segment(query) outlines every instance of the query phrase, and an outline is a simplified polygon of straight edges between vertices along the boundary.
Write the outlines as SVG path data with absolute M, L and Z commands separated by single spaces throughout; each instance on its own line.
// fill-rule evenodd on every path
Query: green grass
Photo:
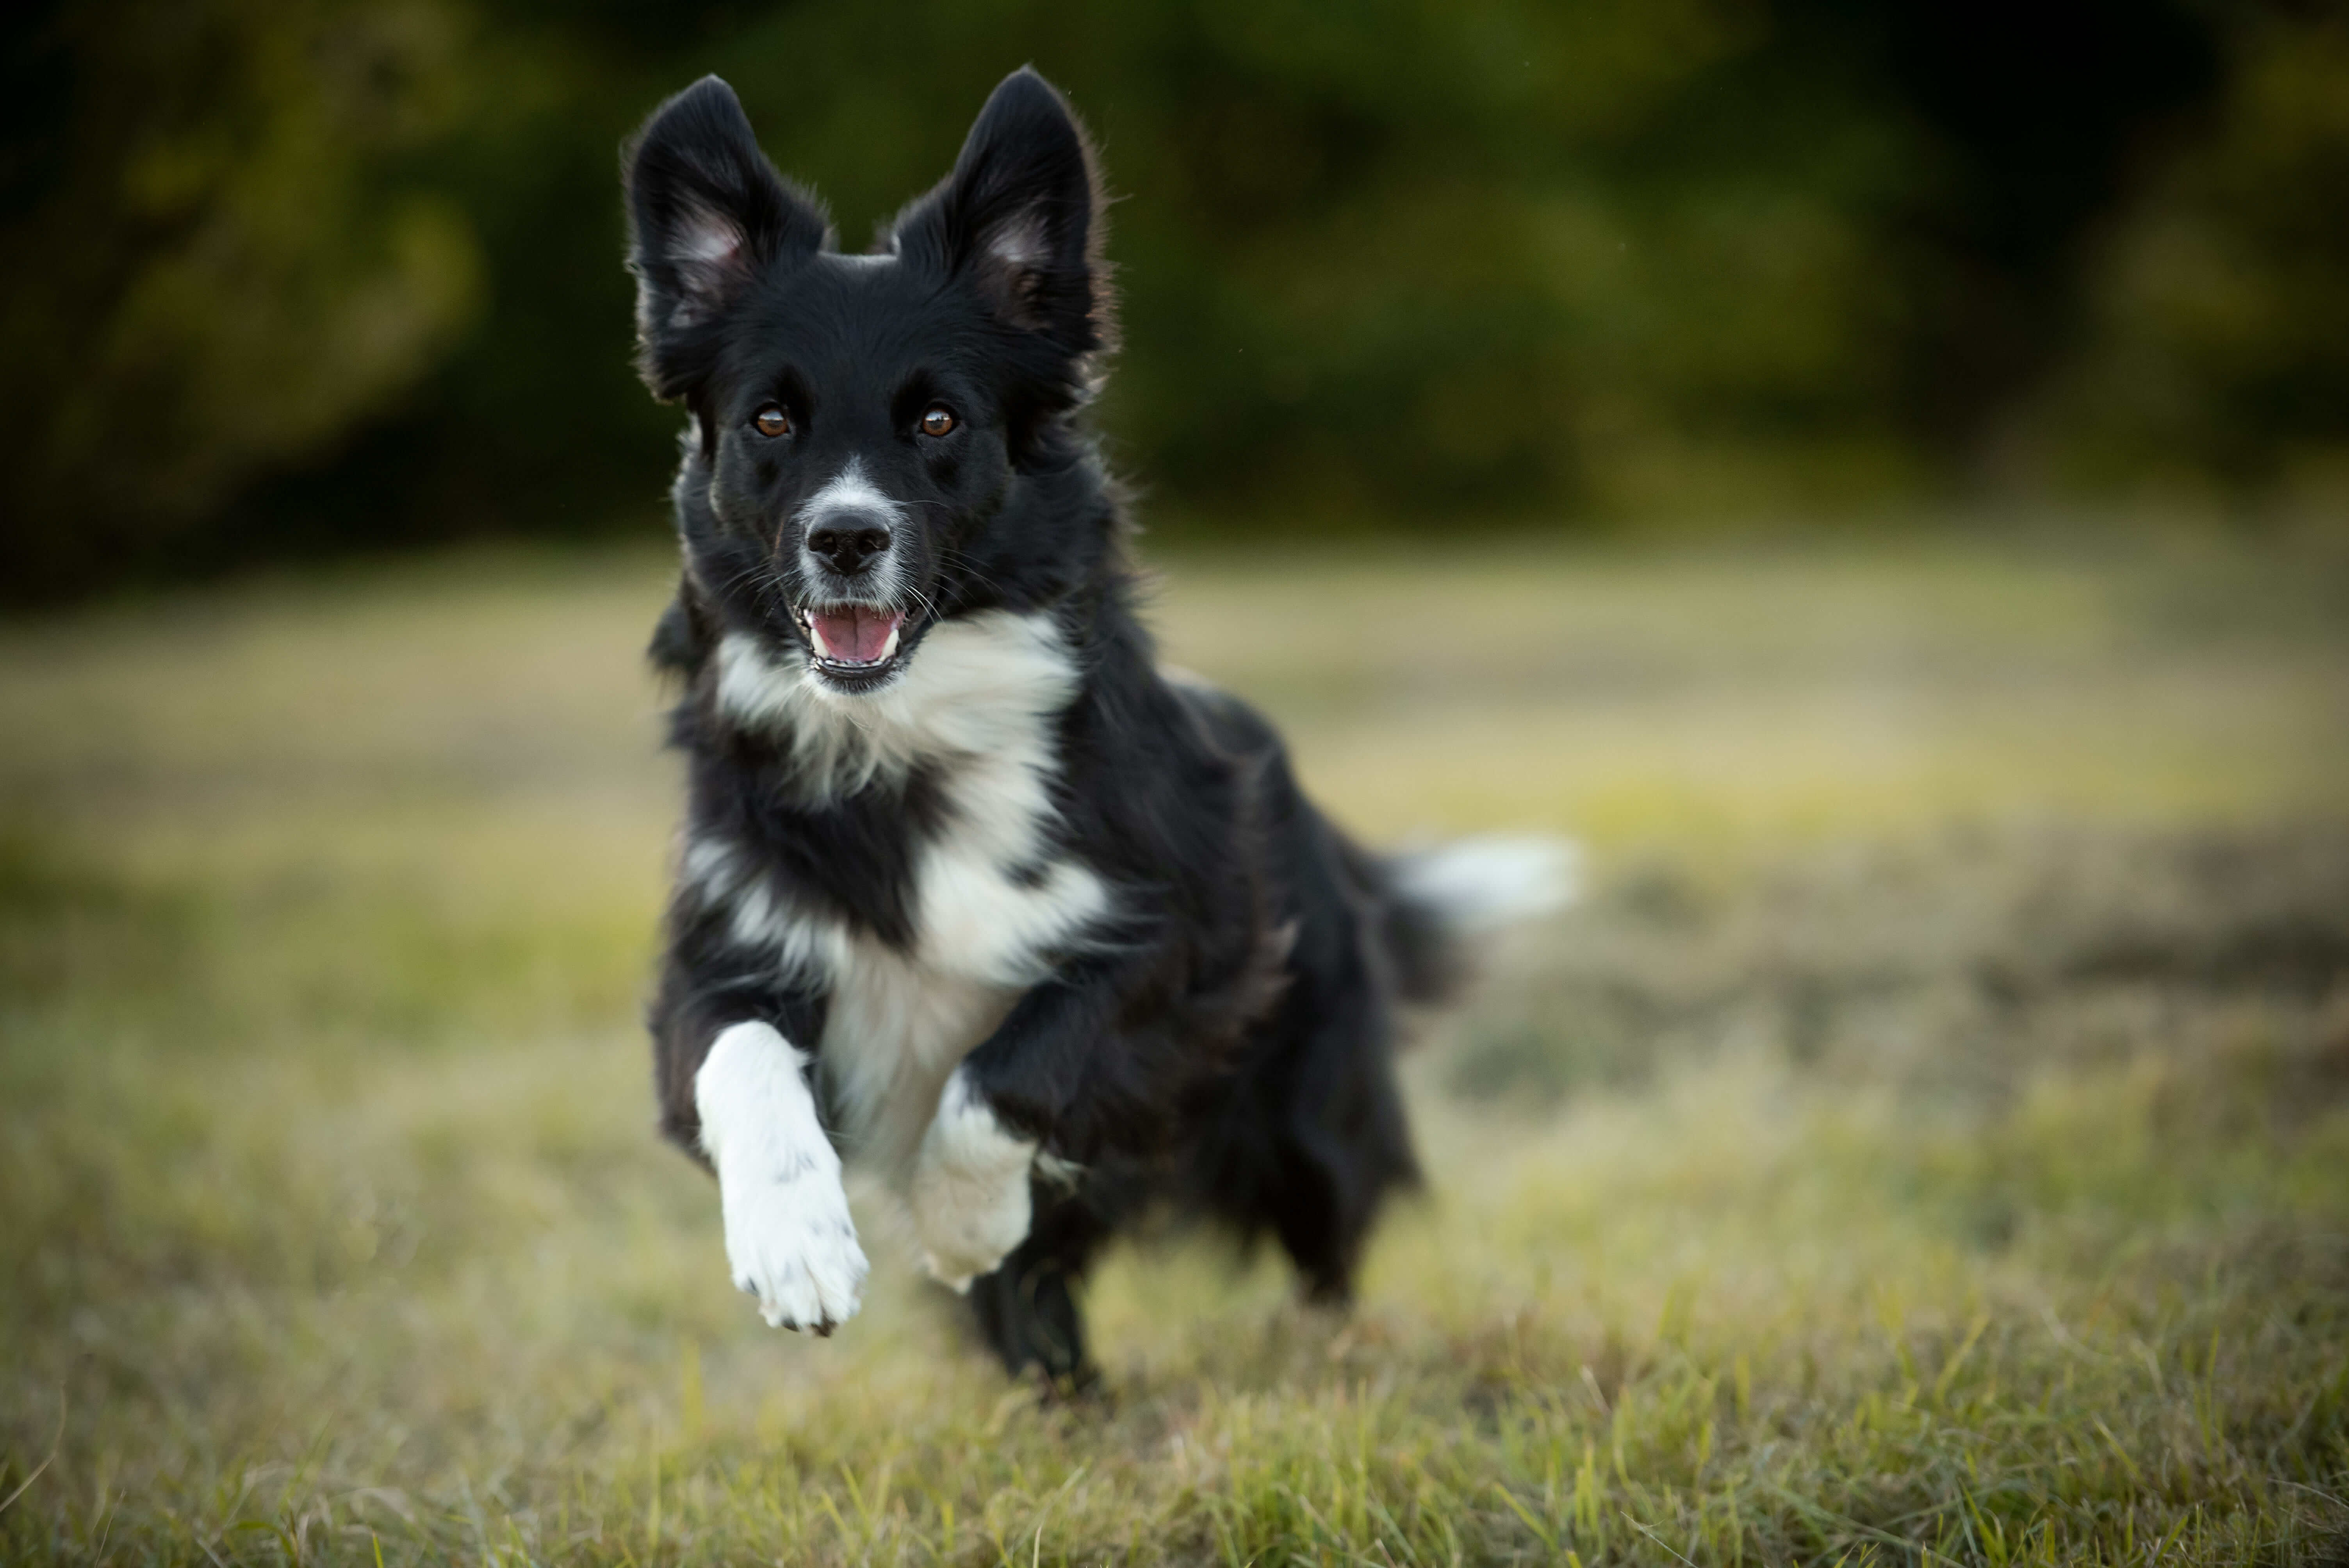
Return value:
M 768 1332 L 729 1284 L 707 1179 L 654 1138 L 639 1006 L 675 791 L 637 651 L 664 589 L 658 559 L 460 556 L 368 576 L 268 583 L 0 629 L 0 1556 L 11 1562 L 1179 1563 L 2339 1563 L 2349 1551 L 2349 585 L 2338 558 L 2178 542 L 1996 548 L 1943 541 L 1795 552 L 1368 557 L 1345 567 L 1178 561 L 1160 593 L 1170 655 L 1260 698 L 1292 733 L 1309 784 L 1377 839 L 1526 824 L 1588 838 L 1594 888 L 1580 909 L 1495 951 L 1475 1004 L 1429 1026 L 1408 1068 L 1432 1186 L 1382 1231 L 1350 1318 L 1298 1306 L 1278 1265 L 1175 1234 L 1117 1253 L 1091 1294 L 1108 1397 L 1057 1406 L 1002 1379 L 915 1272 L 885 1198 L 856 1194 L 877 1274 L 865 1313 L 830 1342 Z

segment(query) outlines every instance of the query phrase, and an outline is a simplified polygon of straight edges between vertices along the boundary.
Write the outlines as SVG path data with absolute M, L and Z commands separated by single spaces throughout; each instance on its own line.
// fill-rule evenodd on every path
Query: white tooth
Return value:
M 875 659 L 874 663 L 885 663 L 893 656 L 897 648 L 899 641 L 899 628 L 893 626 L 881 651 Z
M 836 657 L 823 635 L 818 622 L 812 615 L 808 622 L 808 629 L 811 641 L 818 656 L 829 659 Z

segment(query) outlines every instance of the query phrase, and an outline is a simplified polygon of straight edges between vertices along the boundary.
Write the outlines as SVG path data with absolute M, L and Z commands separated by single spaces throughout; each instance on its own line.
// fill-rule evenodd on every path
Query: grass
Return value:
M 1594 889 L 1579 910 L 1496 951 L 1475 1004 L 1432 1026 L 1408 1065 L 1432 1187 L 1383 1230 L 1350 1319 L 1299 1307 L 1279 1268 L 1174 1234 L 1118 1253 L 1091 1295 L 1109 1398 L 1050 1406 L 996 1374 L 914 1273 L 885 1200 L 857 1195 L 877 1274 L 866 1314 L 829 1342 L 767 1332 L 729 1286 L 707 1180 L 653 1138 L 639 1006 L 675 788 L 636 652 L 664 587 L 657 559 L 460 556 L 367 576 L 257 584 L 0 630 L 0 1553 L 10 1562 L 1163 1563 L 2341 1563 L 2349 1553 L 2349 603 L 2338 559 L 2168 540 L 2002 549 L 1942 541 L 1799 552 L 1485 556 L 1445 565 L 1177 562 L 1160 593 L 1171 655 L 1260 697 L 1293 734 L 1309 782 L 1349 820 L 1382 840 L 1500 825 L 1563 827 L 1590 841 Z

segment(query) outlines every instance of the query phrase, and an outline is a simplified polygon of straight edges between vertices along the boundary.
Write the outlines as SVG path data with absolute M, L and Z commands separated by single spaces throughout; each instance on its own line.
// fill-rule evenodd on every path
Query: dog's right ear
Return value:
M 829 240 L 829 222 L 819 201 L 779 175 L 758 147 L 752 129 L 732 88 L 719 77 L 709 75 L 657 108 L 624 154 L 630 242 L 628 266 L 636 278 L 640 373 L 657 397 L 688 397 L 708 369 L 716 341 L 711 327 L 726 316 L 761 268 L 817 253 Z

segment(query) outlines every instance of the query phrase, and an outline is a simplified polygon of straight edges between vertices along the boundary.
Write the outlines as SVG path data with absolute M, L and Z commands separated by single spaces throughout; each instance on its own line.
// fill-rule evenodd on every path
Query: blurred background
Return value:
M 0 123 L 0 1558 L 13 1563 L 1357 1563 L 2332 1564 L 2349 1538 L 2349 13 L 2321 0 L 1658 0 L 658 5 L 602 0 L 83 0 L 9 13 Z M 1047 1409 L 970 1351 L 880 1191 L 852 1192 L 874 1272 L 864 1313 L 829 1341 L 767 1331 L 730 1284 L 709 1181 L 655 1135 L 641 1018 L 680 789 L 643 645 L 676 579 L 665 497 L 678 421 L 632 378 L 618 144 L 660 98 L 710 69 L 737 85 L 775 161 L 827 193 L 849 244 L 945 171 L 989 87 L 1027 60 L 1070 91 L 1107 158 L 1128 345 L 1101 411 L 1117 464 L 1143 486 L 1153 617 L 1168 657 L 1247 696 L 1282 727 L 1307 789 L 1371 844 L 1530 829 L 1583 841 L 1586 899 L 1493 949 L 1469 1003 L 1417 1026 L 1403 1072 L 1430 1188 L 1381 1230 L 1350 1319 L 1301 1308 L 1281 1267 L 1197 1239 L 1115 1250 L 1090 1293 L 1109 1398 Z
M 707 69 L 737 85 L 774 160 L 828 195 L 848 245 L 944 171 L 976 107 L 1008 67 L 1031 60 L 1068 91 L 1098 133 L 1114 185 L 1129 346 L 1102 419 L 1164 531 L 1234 540 L 1388 530 L 1440 514 L 1448 531 L 1716 528 L 1821 513 L 1873 520 L 1979 500 L 2163 506 L 2258 520 L 2341 515 L 2349 461 L 2349 16 L 2323 0 L 2075 0 L 2052 5 L 1889 0 L 1391 0 L 1336 9 L 1296 0 L 1120 5 L 971 3 L 922 12 L 814 3 L 737 6 L 452 0 L 44 0 L 8 21 L 0 301 L 9 359 L 0 428 L 0 596 L 32 602 L 262 560 L 491 535 L 585 539 L 655 531 L 671 427 L 629 375 L 616 150 L 659 98 Z

